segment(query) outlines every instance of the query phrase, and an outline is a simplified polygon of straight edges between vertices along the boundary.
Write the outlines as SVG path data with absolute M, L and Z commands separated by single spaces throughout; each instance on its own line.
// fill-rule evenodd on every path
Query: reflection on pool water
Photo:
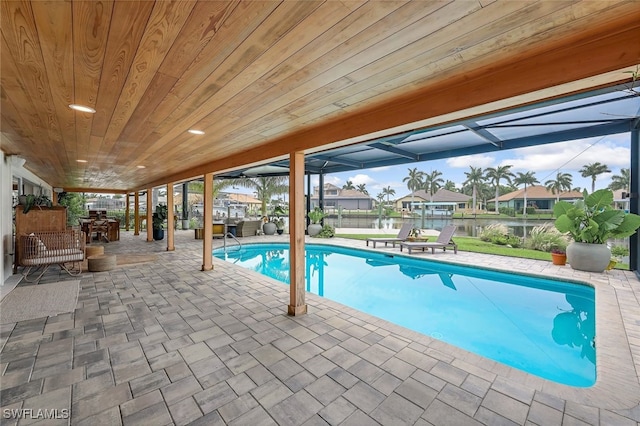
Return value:
M 541 377 L 572 386 L 586 387 L 595 384 L 595 312 L 594 289 L 589 286 L 460 266 L 367 251 L 330 246 L 306 244 L 306 290 L 394 323 Z M 231 248 L 214 250 L 215 256 L 286 283 L 289 283 L 289 244 L 252 244 Z

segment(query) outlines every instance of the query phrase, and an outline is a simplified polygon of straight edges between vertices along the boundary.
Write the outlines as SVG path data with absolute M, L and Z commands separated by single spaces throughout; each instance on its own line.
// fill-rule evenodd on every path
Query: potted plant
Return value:
M 555 265 L 565 265 L 567 257 L 566 256 L 566 252 L 565 248 L 555 247 L 551 250 L 552 263 Z
M 335 234 L 335 230 L 331 225 L 325 224 L 326 225 L 322 226 L 321 230 L 317 235 L 316 233 L 315 238 L 332 238 Z
M 566 248 L 567 260 L 573 269 L 591 272 L 603 272 L 609 264 L 611 257 L 611 253 L 605 242 L 612 238 L 623 238 L 634 234 L 640 226 L 640 215 L 626 213 L 622 210 L 617 210 L 612 207 L 613 199 L 613 192 L 608 189 L 602 189 L 589 194 L 585 189 L 582 200 L 577 200 L 574 204 L 564 201 L 559 201 L 554 205 L 555 225 L 560 232 L 567 233 L 573 238 L 573 242 Z
M 278 218 L 274 220 L 274 222 L 276 226 L 276 232 L 280 235 L 282 235 L 284 231 L 285 222 L 283 218 Z
M 326 216 L 323 211 L 319 207 L 315 207 L 313 210 L 308 213 L 308 216 L 311 222 L 311 223 L 307 228 L 308 235 L 312 237 L 320 233 L 323 228 L 320 223 L 322 219 Z
M 421 232 L 420 228 L 412 228 L 409 233 L 407 240 L 412 242 L 420 240 L 426 240 L 426 238 L 421 237 Z
M 152 216 L 153 236 L 153 240 L 162 240 L 164 237 L 164 222 L 167 218 L 167 206 L 164 204 L 159 204 L 156 208 Z
M 263 225 L 263 231 L 265 235 L 274 235 L 278 231 L 279 235 L 283 233 L 284 224 L 284 220 L 281 216 L 287 214 L 281 206 L 276 206 L 273 211 L 271 218 L 266 217 L 268 216 L 263 217 L 264 224 Z
M 24 198 L 23 213 L 25 214 L 29 212 L 34 206 L 39 206 L 37 207 L 43 206 L 52 207 L 52 202 L 47 195 L 39 195 L 29 194 Z

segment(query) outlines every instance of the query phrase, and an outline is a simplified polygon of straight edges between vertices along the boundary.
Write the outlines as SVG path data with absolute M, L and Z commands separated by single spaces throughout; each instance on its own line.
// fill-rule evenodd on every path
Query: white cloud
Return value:
M 492 156 L 481 154 L 470 155 L 451 158 L 446 160 L 446 164 L 450 167 L 455 168 L 469 168 L 469 166 L 485 168 L 495 166 L 495 158 Z
M 325 175 L 324 180 L 325 184 L 329 183 L 339 187 L 342 187 L 343 183 L 342 179 L 336 176 Z M 315 187 L 319 185 L 319 179 L 317 175 L 313 175 L 311 180 L 311 184 L 314 188 Z
M 356 186 L 362 184 L 371 185 L 376 183 L 376 180 L 365 174 L 357 174 L 357 175 L 347 178 Z
M 598 142 L 593 140 L 579 140 L 549 145 L 518 149 L 510 152 L 515 157 L 503 159 L 501 165 L 511 164 L 514 171 L 520 170 L 538 172 L 544 172 L 548 171 L 554 174 L 556 170 L 575 174 L 585 165 L 597 162 L 607 165 L 610 169 L 629 168 L 630 151 L 628 146 L 620 146 L 618 141 L 611 137 Z M 601 175 L 599 179 L 608 179 L 608 175 Z

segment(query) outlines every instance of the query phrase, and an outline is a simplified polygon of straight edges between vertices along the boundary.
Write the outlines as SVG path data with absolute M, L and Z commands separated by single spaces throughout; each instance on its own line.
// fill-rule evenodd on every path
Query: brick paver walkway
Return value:
M 215 259 L 213 272 L 202 272 L 202 242 L 193 238 L 193 231 L 176 232 L 176 252 L 166 252 L 166 241 L 149 243 L 124 231 L 119 242 L 105 244 L 105 253 L 157 254 L 155 262 L 124 266 L 108 272 L 83 273 L 78 279 L 51 268 L 39 284 L 76 279 L 82 280 L 77 309 L 72 313 L 0 326 L 0 355 L 2 424 L 10 424 L 135 425 L 191 424 L 196 425 L 374 425 L 568 424 L 636 425 L 640 418 L 640 304 L 640 283 L 631 272 L 613 271 L 602 274 L 581 273 L 546 262 L 464 253 L 413 254 L 422 257 L 588 281 L 597 287 L 598 384 L 590 388 L 576 388 L 555 384 L 308 293 L 308 315 L 287 317 L 288 287 L 255 273 Z M 57 410 L 58 420 L 13 419 L 12 408 L 30 417 L 45 416 L 37 410 Z M 364 242 L 334 239 L 321 242 L 364 248 Z M 243 242 L 272 239 L 289 241 L 285 236 L 245 238 Z

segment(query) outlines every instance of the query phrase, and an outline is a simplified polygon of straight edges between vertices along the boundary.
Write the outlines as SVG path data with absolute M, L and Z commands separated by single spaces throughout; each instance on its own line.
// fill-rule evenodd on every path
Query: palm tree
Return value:
M 262 216 L 266 216 L 267 212 L 267 206 L 274 195 L 284 194 L 289 190 L 288 177 L 284 176 L 268 176 L 266 177 L 244 178 L 234 180 L 233 182 L 243 187 L 253 189 L 256 194 L 256 198 L 261 201 L 261 212 Z
M 530 172 L 524 173 L 518 172 L 518 176 L 514 179 L 514 183 L 519 186 L 524 184 L 524 202 L 523 215 L 526 216 L 527 208 L 527 185 L 533 185 L 540 182 L 538 180 L 534 175 L 534 172 Z
M 403 179 L 403 182 L 407 182 L 407 186 L 411 193 L 411 206 L 410 210 L 413 211 L 414 196 L 414 192 L 420 189 L 423 184 L 422 180 L 424 173 L 416 168 L 410 169 L 408 171 L 409 175 Z
M 430 198 L 430 202 L 433 202 L 433 194 L 438 191 L 444 182 L 444 179 L 440 178 L 442 172 L 435 170 L 430 173 L 425 173 L 424 175 L 425 179 L 423 184 L 424 189 L 429 192 Z
M 554 194 L 556 194 L 556 202 L 559 201 L 559 196 L 562 191 L 567 191 L 571 189 L 572 181 L 572 177 L 570 173 L 565 173 L 557 172 L 557 175 L 555 179 L 547 180 L 544 186 Z
M 443 189 L 444 189 L 455 192 L 457 189 L 454 182 L 450 180 L 446 180 L 445 185 L 444 183 Z
M 382 193 L 384 195 L 387 197 L 387 205 L 389 205 L 390 201 L 390 196 L 395 195 L 396 191 L 389 186 L 385 187 L 387 188 L 383 188 Z
M 212 187 L 212 198 L 215 199 L 218 197 L 219 193 L 230 186 L 238 184 L 239 179 L 214 179 Z M 188 192 L 194 194 L 204 194 L 204 182 L 200 181 L 190 181 L 188 184 Z M 191 206 L 194 204 L 203 202 L 203 196 L 196 195 L 193 200 L 189 200 L 189 205 Z
M 356 189 L 352 181 L 348 180 L 347 180 L 345 185 L 343 185 L 342 189 L 348 190 L 352 190 Z
M 592 183 L 592 189 L 591 193 L 595 191 L 595 187 L 596 177 L 602 174 L 612 172 L 606 165 L 596 162 L 595 163 L 584 165 L 580 172 L 582 177 L 591 177 Z
M 464 172 L 467 178 L 463 184 L 464 185 L 470 185 L 472 188 L 472 200 L 473 204 L 472 209 L 473 214 L 476 214 L 477 192 L 477 188 L 480 183 L 482 183 L 485 179 L 482 168 L 470 166 L 470 172 Z
M 608 188 L 614 191 L 621 189 L 626 190 L 628 193 L 630 186 L 630 169 L 622 168 L 619 175 L 613 175 L 611 183 Z
M 364 184 L 358 184 L 356 188 L 356 190 L 366 195 L 369 195 L 368 191 L 366 188 L 366 184 L 362 183 Z
M 505 179 L 509 183 L 511 182 L 511 178 L 515 176 L 510 170 L 513 165 L 507 165 L 503 166 L 499 166 L 495 168 L 490 167 L 486 169 L 486 177 L 489 181 L 495 185 L 495 213 L 498 214 L 499 212 L 499 207 L 498 198 L 500 194 L 500 186 L 499 184 L 501 179 Z

